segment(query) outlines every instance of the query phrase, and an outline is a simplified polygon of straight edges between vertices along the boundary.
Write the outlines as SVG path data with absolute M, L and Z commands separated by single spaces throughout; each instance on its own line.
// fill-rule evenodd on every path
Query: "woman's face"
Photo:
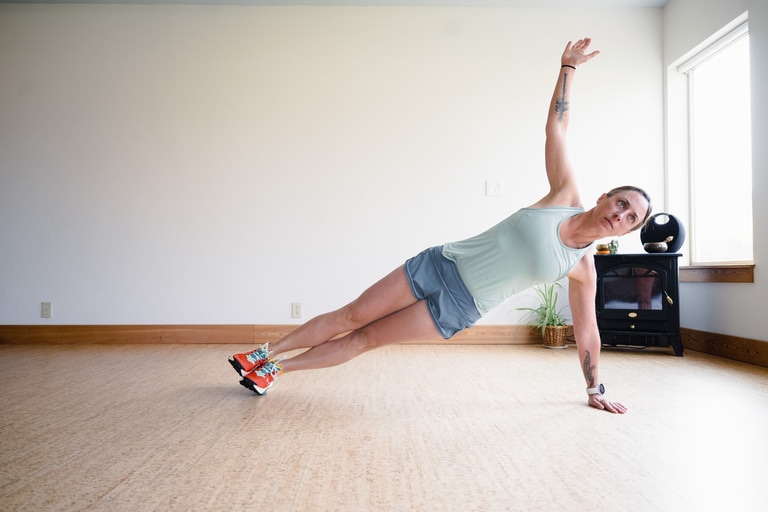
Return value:
M 597 208 L 598 220 L 608 233 L 604 236 L 620 236 L 628 233 L 642 224 L 648 210 L 649 204 L 643 195 L 633 190 L 622 190 L 610 196 L 604 194 L 598 199 Z

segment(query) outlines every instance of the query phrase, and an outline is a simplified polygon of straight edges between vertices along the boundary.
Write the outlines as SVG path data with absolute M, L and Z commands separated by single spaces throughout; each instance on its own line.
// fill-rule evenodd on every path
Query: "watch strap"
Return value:
M 604 394 L 605 392 L 605 388 L 602 382 L 599 386 L 591 388 L 587 388 L 587 391 L 588 395 L 599 394 Z

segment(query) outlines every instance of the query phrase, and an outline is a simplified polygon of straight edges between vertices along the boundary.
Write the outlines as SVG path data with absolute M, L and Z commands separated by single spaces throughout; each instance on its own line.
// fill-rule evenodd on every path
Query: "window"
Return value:
M 753 231 L 749 51 L 748 25 L 744 22 L 681 65 L 677 70 L 687 75 L 688 107 L 688 169 L 690 258 L 692 265 L 751 262 L 753 258 Z

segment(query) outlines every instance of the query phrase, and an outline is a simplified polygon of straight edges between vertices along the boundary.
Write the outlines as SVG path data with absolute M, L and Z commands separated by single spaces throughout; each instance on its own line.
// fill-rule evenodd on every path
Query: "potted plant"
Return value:
M 565 317 L 562 313 L 566 306 L 559 309 L 557 307 L 558 293 L 557 288 L 564 289 L 559 283 L 553 283 L 536 286 L 534 288 L 539 298 L 539 303 L 537 307 L 519 308 L 519 310 L 527 311 L 526 318 L 531 326 L 541 330 L 544 342 L 544 346 L 550 348 L 566 348 L 566 341 L 567 321 Z

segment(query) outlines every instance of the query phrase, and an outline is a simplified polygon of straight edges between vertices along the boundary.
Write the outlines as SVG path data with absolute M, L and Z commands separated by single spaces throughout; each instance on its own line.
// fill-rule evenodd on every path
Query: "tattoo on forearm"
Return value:
M 555 107 L 555 111 L 558 115 L 558 122 L 562 122 L 564 117 L 565 112 L 569 109 L 569 102 L 565 100 L 566 94 L 566 87 L 568 75 L 567 71 L 564 75 L 563 79 L 562 96 L 556 100 Z
M 589 387 L 595 387 L 595 382 L 593 372 L 596 368 L 596 365 L 593 365 L 591 359 L 591 355 L 589 351 L 586 351 L 584 360 L 583 365 L 583 371 L 584 375 Z

